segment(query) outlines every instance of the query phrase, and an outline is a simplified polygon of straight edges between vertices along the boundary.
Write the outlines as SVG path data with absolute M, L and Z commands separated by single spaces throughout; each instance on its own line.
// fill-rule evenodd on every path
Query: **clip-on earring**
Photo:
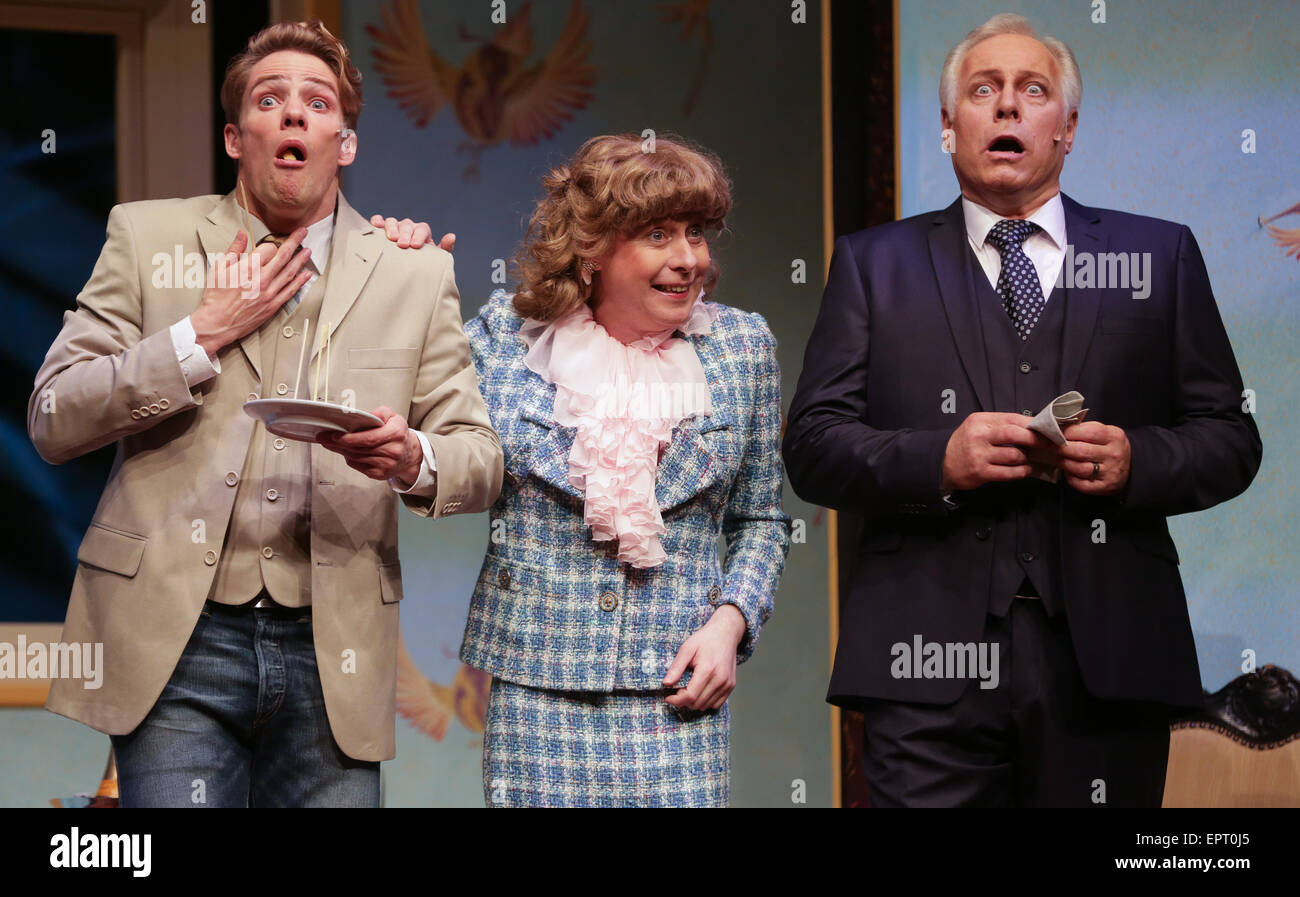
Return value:
M 582 279 L 585 285 L 590 286 L 592 281 L 592 272 L 598 270 L 598 266 L 589 259 L 584 259 L 581 265 Z

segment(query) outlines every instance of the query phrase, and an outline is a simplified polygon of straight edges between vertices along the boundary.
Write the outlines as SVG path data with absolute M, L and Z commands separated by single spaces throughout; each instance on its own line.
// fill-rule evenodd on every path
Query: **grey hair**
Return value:
M 1008 34 L 1023 35 L 1037 40 L 1045 46 L 1056 61 L 1061 71 L 1063 95 L 1067 116 L 1078 109 L 1082 96 L 1082 79 L 1074 54 L 1068 45 L 1056 38 L 1049 36 L 1040 36 L 1026 18 L 1017 14 L 1003 13 L 994 16 L 982 25 L 968 33 L 965 38 L 954 46 L 947 55 L 941 73 L 939 90 L 942 109 L 951 116 L 955 115 L 959 74 L 966 55 L 976 44 L 993 37 Z

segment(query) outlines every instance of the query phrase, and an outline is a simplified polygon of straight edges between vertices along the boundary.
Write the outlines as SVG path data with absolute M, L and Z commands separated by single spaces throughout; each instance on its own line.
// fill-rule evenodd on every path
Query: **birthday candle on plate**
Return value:
M 312 402 L 317 401 L 319 383 L 320 379 L 322 338 L 319 332 L 314 340 L 315 347 L 313 353 L 316 364 L 315 372 L 312 377 Z
M 306 336 L 310 327 L 310 320 L 306 319 L 303 326 L 300 356 L 297 368 L 293 397 L 297 399 L 305 354 Z

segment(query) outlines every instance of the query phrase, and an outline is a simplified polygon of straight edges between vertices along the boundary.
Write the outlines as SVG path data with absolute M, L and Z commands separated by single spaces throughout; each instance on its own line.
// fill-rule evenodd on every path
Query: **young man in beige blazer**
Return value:
M 71 679 L 55 680 L 47 707 L 113 736 L 124 806 L 378 805 L 379 761 L 394 757 L 395 652 L 402 585 L 398 560 L 397 493 L 411 510 L 429 518 L 487 509 L 501 489 L 502 457 L 471 363 L 449 254 L 436 247 L 402 250 L 358 215 L 338 191 L 338 170 L 355 159 L 361 80 L 341 42 L 315 22 L 275 25 L 254 36 L 228 69 L 222 91 L 227 153 L 239 163 L 239 186 L 231 195 L 132 203 L 113 208 L 100 260 L 39 371 L 29 407 L 29 433 L 42 457 L 55 464 L 116 441 L 116 462 L 81 549 L 62 640 L 103 644 L 102 688 Z M 315 383 L 329 401 L 374 410 L 383 426 L 316 444 L 278 438 L 242 411 L 249 399 L 308 395 Z M 205 287 L 186 280 L 182 259 L 215 258 Z

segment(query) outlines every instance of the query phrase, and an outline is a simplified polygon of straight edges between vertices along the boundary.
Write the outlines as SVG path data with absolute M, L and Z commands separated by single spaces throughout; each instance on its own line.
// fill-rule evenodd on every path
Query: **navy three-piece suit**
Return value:
M 1062 195 L 1067 239 L 1076 260 L 1088 256 L 1117 272 L 1104 253 L 1149 253 L 1149 295 L 1136 299 L 1132 286 L 1056 284 L 1029 339 L 1022 342 L 969 246 L 960 199 L 946 209 L 860 231 L 837 241 L 821 307 L 788 418 L 783 450 L 791 485 L 803 499 L 866 518 L 849 589 L 841 598 L 840 637 L 827 700 L 869 712 L 901 701 L 912 707 L 953 704 L 975 685 L 967 678 L 900 677 L 893 663 L 898 642 L 977 643 L 1009 616 L 1016 594 L 1038 596 L 1034 609 L 1063 641 L 1053 657 L 1072 648 L 1085 697 L 1190 707 L 1201 702 L 1202 688 L 1176 552 L 1165 517 L 1209 507 L 1243 492 L 1260 466 L 1261 444 L 1254 418 L 1243 410 L 1243 385 L 1197 243 L 1186 226 L 1125 213 L 1083 207 Z M 1082 392 L 1090 419 L 1123 428 L 1131 444 L 1131 474 L 1123 495 L 1097 497 L 1038 480 L 993 483 L 943 499 L 940 478 L 950 434 L 974 411 L 1012 411 L 1031 415 L 1068 389 Z

